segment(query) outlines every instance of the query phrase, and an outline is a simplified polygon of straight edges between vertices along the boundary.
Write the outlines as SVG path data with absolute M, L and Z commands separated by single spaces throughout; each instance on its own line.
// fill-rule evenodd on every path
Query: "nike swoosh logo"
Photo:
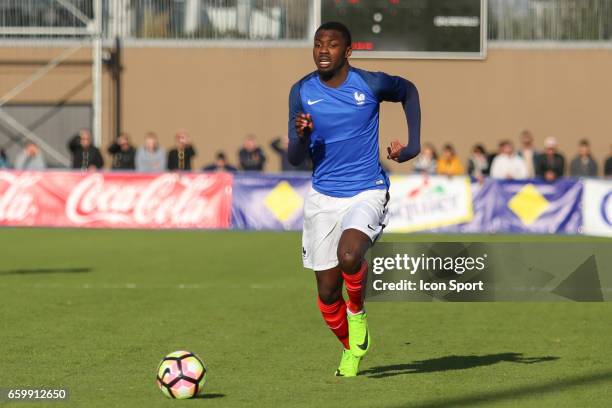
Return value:
M 324 100 L 322 99 L 318 99 L 320 100 L 311 101 L 310 99 L 307 101 L 308 105 L 313 105 L 322 101 Z
M 367 226 L 370 230 L 375 231 L 375 227 L 374 229 L 370 224 L 367 224 Z
M 364 351 L 367 349 L 368 345 L 368 331 L 366 328 L 365 338 L 363 343 L 357 345 L 360 349 Z

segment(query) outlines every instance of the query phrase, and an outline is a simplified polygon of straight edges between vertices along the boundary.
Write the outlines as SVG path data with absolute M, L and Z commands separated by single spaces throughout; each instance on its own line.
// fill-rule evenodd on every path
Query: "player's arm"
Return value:
M 388 148 L 388 158 L 400 163 L 405 162 L 417 156 L 420 152 L 420 139 L 421 115 L 419 94 L 415 85 L 411 82 L 403 78 L 395 76 L 386 76 L 387 91 L 386 100 L 394 102 L 401 102 L 404 110 L 408 128 L 408 140 L 406 146 L 402 145 L 399 141 L 395 140 Z
M 292 165 L 297 166 L 301 164 L 309 154 L 309 134 L 313 127 L 312 120 L 309 114 L 304 114 L 300 94 L 299 83 L 294 85 L 291 89 L 289 97 L 289 112 L 288 133 L 289 137 L 288 154 L 288 160 Z
M 388 158 L 401 163 L 409 160 L 417 156 L 420 152 L 420 139 L 421 117 L 419 94 L 415 85 L 411 82 L 403 78 L 397 76 L 393 76 L 380 72 L 374 73 L 363 71 L 366 80 L 377 96 L 379 101 L 401 102 L 404 110 L 408 128 L 408 138 L 406 146 L 402 144 L 397 140 L 393 141 L 388 148 Z

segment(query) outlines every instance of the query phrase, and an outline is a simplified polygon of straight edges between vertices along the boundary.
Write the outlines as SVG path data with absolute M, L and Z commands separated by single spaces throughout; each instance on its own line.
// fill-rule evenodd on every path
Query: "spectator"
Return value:
M 190 171 L 192 168 L 192 163 L 191 165 L 192 158 L 196 156 L 196 151 L 190 143 L 188 133 L 183 130 L 176 133 L 176 147 L 169 151 L 167 164 L 168 170 Z
M 514 153 L 514 149 L 512 144 L 509 140 L 505 140 L 499 143 L 499 152 L 492 161 L 490 171 L 490 177 L 497 179 L 514 180 L 519 180 L 528 178 L 528 169 L 524 159 L 519 155 Z
M 414 173 L 423 174 L 428 174 L 432 175 L 437 173 L 437 154 L 433 145 L 427 143 L 422 146 L 421 153 L 414 159 L 413 171 Z
M 449 176 L 458 175 L 464 174 L 464 169 L 457 155 L 453 146 L 449 144 L 447 144 L 443 147 L 441 157 L 437 163 L 437 173 L 441 175 L 445 175 Z
M 525 130 L 520 133 L 521 148 L 518 153 L 522 157 L 527 168 L 528 174 L 528 178 L 534 178 L 536 173 L 537 161 L 539 154 L 534 147 L 534 139 L 532 134 L 529 130 Z
M 91 144 L 91 135 L 88 129 L 81 129 L 78 134 L 73 137 L 69 143 L 68 146 L 72 154 L 72 169 L 93 170 L 100 169 L 104 166 L 104 161 L 99 149 Z
M 5 168 L 10 168 L 9 162 L 5 151 L 3 148 L 0 148 L 0 169 Z
M 266 158 L 261 148 L 257 145 L 255 140 L 255 136 L 249 135 L 245 138 L 243 146 L 239 151 L 239 158 L 241 169 L 245 171 L 263 171 L 264 165 Z
M 543 177 L 546 181 L 551 182 L 563 176 L 565 168 L 565 159 L 557 150 L 557 140 L 553 137 L 548 137 L 545 141 L 545 151 L 537 158 L 537 164 L 536 175 L 539 177 Z
M 468 161 L 468 174 L 472 177 L 482 182 L 485 176 L 489 175 L 489 165 L 490 167 L 489 159 L 486 153 L 484 146 L 480 144 L 478 144 L 473 147 L 471 156 Z
M 590 147 L 588 140 L 583 139 L 579 142 L 578 149 L 578 155 L 574 158 L 570 164 L 570 175 L 576 177 L 593 177 L 597 176 L 598 167 L 596 162 L 593 158 L 591 154 Z
M 15 160 L 15 169 L 22 170 L 42 170 L 46 169 L 46 163 L 44 158 L 37 145 L 32 142 L 28 142 L 24 148 L 19 154 Z
M 289 141 L 288 136 L 285 136 L 281 139 L 280 137 L 275 139 L 271 142 L 271 146 L 274 151 L 278 153 L 281 159 L 281 169 L 283 172 L 288 171 L 312 171 L 312 162 L 308 156 L 299 166 L 294 166 L 289 162 L 288 157 L 288 145 Z
M 136 170 L 140 172 L 160 172 L 166 170 L 166 152 L 164 148 L 159 146 L 157 135 L 153 132 L 148 132 L 145 136 L 145 144 L 136 150 L 135 161 Z
M 113 143 L 108 148 L 108 153 L 112 155 L 112 161 L 111 168 L 114 170 L 135 170 L 135 148 L 129 143 L 129 135 L 126 133 L 121 133 Z
M 216 161 L 213 163 L 202 168 L 203 171 L 218 171 L 233 172 L 238 171 L 236 167 L 230 165 L 227 161 L 226 156 L 224 152 L 218 152 L 216 156 Z
M 612 177 L 612 144 L 610 147 L 610 153 L 608 157 L 605 161 L 604 166 L 604 175 L 607 177 Z

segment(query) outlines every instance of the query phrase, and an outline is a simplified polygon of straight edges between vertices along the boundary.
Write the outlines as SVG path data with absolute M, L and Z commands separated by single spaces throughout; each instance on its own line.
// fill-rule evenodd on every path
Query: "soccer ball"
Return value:
M 207 371 L 205 366 L 201 359 L 194 354 L 188 351 L 175 351 L 164 357 L 159 366 L 157 372 L 157 383 L 163 394 L 169 398 L 178 399 L 187 399 L 203 393 L 203 388 L 205 384 Z

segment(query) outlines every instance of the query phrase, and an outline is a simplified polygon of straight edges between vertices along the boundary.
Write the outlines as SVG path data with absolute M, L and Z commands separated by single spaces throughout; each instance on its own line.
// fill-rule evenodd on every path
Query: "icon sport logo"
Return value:
M 314 105 L 324 100 L 322 99 L 320 99 L 312 101 L 309 99 L 308 98 L 307 103 L 309 106 Z
M 356 101 L 357 105 L 363 105 L 365 102 L 365 95 L 364 93 L 360 93 L 356 91 L 354 93 L 354 97 Z

